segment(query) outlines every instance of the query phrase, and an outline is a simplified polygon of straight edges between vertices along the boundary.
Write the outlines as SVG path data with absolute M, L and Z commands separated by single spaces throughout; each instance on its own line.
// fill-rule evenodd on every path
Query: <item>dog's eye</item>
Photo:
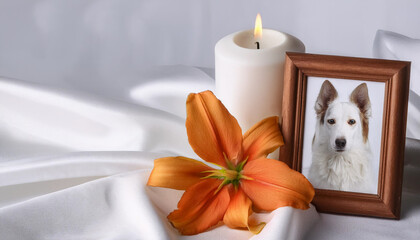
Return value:
M 330 124 L 335 124 L 335 120 L 333 119 L 329 119 L 326 121 Z
M 349 119 L 351 120 L 348 120 L 348 124 L 351 125 L 353 125 L 357 122 L 353 119 Z

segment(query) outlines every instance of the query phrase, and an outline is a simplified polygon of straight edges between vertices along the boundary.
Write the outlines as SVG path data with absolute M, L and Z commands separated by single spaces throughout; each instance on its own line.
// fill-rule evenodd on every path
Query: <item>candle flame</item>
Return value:
M 254 38 L 259 40 L 260 39 L 262 38 L 262 25 L 261 16 L 258 12 L 255 22 L 254 34 Z

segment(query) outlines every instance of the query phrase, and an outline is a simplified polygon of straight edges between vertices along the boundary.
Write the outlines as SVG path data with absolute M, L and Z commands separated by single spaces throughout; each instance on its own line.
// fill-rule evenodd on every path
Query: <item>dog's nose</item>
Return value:
M 335 142 L 336 146 L 340 149 L 343 149 L 344 148 L 346 144 L 346 140 L 344 139 L 336 139 Z

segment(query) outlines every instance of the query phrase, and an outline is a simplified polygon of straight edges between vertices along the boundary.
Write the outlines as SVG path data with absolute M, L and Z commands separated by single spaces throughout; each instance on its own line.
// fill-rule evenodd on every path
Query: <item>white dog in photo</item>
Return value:
M 316 120 L 316 125 L 315 134 L 312 143 L 312 162 L 309 172 L 308 178 L 315 188 L 357 192 L 372 192 L 373 184 L 370 168 L 372 159 L 372 155 L 368 138 L 369 128 L 369 119 L 371 116 L 371 107 L 367 85 L 364 83 L 355 88 L 350 96 L 350 102 L 340 102 L 338 99 L 338 93 L 332 84 L 327 79 L 323 83 L 315 104 Z

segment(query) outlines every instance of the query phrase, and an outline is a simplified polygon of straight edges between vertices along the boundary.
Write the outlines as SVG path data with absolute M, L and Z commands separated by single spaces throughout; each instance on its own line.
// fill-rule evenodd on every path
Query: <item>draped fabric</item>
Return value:
M 373 46 L 373 56 L 379 58 L 392 59 L 411 62 L 410 87 L 408 107 L 407 128 L 406 136 L 411 138 L 420 139 L 420 39 L 415 39 L 394 32 L 382 30 L 378 30 L 376 34 Z
M 197 158 L 188 143 L 185 127 L 185 101 L 189 92 L 197 92 L 214 88 L 212 78 L 197 68 L 177 66 L 146 69 L 146 74 L 135 83 L 115 82 L 113 95 L 103 90 L 101 95 L 84 90 L 71 90 L 4 78 L 0 79 L 0 233 L 1 239 L 230 239 L 300 239 L 319 217 L 314 207 L 306 211 L 298 210 L 288 207 L 280 208 L 271 213 L 258 214 L 252 217 L 269 223 L 258 236 L 244 230 L 235 230 L 220 226 L 199 235 L 188 237 L 180 236 L 165 217 L 175 209 L 183 191 L 150 187 L 145 186 L 155 158 L 181 155 Z M 294 228 L 290 228 L 292 222 L 299 222 Z M 101 85 L 95 91 L 100 91 Z
M 145 185 L 153 165 L 153 160 L 159 157 L 179 155 L 198 158 L 188 144 L 185 127 L 185 99 L 189 92 L 197 92 L 207 89 L 214 90 L 213 79 L 200 69 L 181 66 L 166 66 L 143 70 L 146 74 L 135 83 L 115 82 L 114 90 L 116 94 L 112 95 L 99 86 L 94 90 L 103 94 L 92 93 L 89 89 L 72 90 L 4 78 L 0 79 L 0 231 L 1 239 L 153 239 L 338 239 L 412 239 L 419 235 L 420 213 L 419 163 L 420 141 L 407 139 L 402 206 L 402 219 L 398 221 L 362 217 L 318 214 L 313 206 L 305 211 L 284 207 L 269 213 L 252 216 L 261 221 L 266 221 L 267 225 L 258 236 L 244 230 L 234 230 L 220 225 L 207 232 L 194 236 L 180 236 L 166 219 L 167 214 L 175 209 L 183 191 L 149 187 Z

